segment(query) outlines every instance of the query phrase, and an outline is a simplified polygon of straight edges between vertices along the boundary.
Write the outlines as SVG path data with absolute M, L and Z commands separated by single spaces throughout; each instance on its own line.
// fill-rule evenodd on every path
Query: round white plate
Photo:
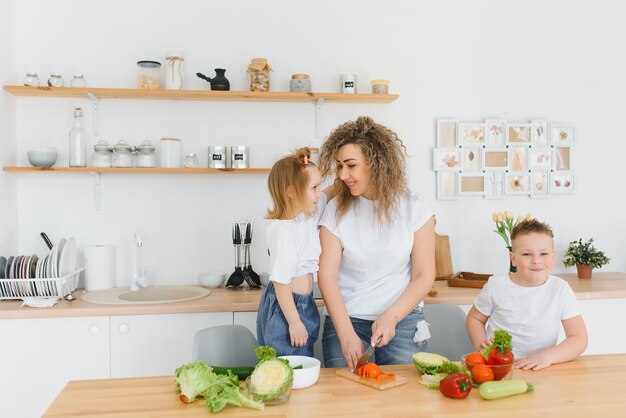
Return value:
M 65 243 L 61 251 L 59 259 L 59 277 L 63 277 L 73 272 L 76 268 L 76 262 L 77 254 L 76 241 L 74 237 L 70 237 Z
M 53 265 L 55 264 L 54 261 L 56 258 L 56 251 L 58 247 L 56 244 L 50 251 L 48 255 L 48 260 L 46 272 L 46 277 L 51 278 L 55 277 L 54 274 Z

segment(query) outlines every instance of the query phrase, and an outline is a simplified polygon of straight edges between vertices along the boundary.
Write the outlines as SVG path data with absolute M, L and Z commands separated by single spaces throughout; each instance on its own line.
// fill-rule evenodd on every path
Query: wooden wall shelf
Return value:
M 223 169 L 209 168 L 128 168 L 96 167 L 51 167 L 47 168 L 41 167 L 4 166 L 3 170 L 9 172 L 79 172 L 102 173 L 120 173 L 151 174 L 155 173 L 166 174 L 264 174 L 270 172 L 270 168 Z
M 233 91 L 187 90 L 169 90 L 161 89 L 155 90 L 112 88 L 101 88 L 41 87 L 5 85 L 3 89 L 16 96 L 57 97 L 90 98 L 89 93 L 98 98 L 131 99 L 189 100 L 244 101 L 283 102 L 317 102 L 322 98 L 324 102 L 337 103 L 391 103 L 400 97 L 396 94 L 359 94 L 288 92 L 267 92 Z

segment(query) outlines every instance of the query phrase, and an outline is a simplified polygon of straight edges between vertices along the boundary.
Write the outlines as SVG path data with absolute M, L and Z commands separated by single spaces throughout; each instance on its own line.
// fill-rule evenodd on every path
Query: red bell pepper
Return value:
M 469 394 L 471 390 L 471 383 L 467 375 L 463 373 L 459 372 L 448 375 L 440 381 L 439 387 L 440 391 L 444 396 L 456 399 L 462 399 L 466 398 Z

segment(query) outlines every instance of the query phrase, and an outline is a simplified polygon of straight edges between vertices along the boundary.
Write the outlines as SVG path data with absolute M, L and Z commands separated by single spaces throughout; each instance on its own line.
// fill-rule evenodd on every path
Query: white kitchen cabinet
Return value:
M 110 342 L 109 317 L 79 317 L 73 318 L 21 319 L 0 320 L 0 334 L 2 338 L 0 345 L 0 393 L 2 393 L 0 405 L 0 417 L 29 417 L 41 416 L 50 404 L 70 380 L 76 380 L 108 378 L 110 374 L 110 364 L 109 349 Z
M 173 375 L 177 367 L 192 360 L 192 347 L 193 339 L 197 331 L 208 327 L 233 324 L 233 312 L 217 312 L 211 313 L 153 315 L 119 316 L 111 317 L 111 378 L 152 376 Z

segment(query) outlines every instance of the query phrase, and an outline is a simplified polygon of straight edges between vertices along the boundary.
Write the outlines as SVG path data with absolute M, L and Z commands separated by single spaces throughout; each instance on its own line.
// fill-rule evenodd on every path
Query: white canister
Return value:
M 167 51 L 166 54 L 165 77 L 165 89 L 180 90 L 183 88 L 183 68 L 184 56 L 182 52 L 178 51 Z
M 213 146 L 208 146 L 208 168 L 231 168 L 230 153 L 230 148 L 226 146 L 218 145 Z
M 231 168 L 249 168 L 249 146 L 231 146 Z
M 340 78 L 341 80 L 341 93 L 348 94 L 355 94 L 357 91 L 357 74 L 341 74 Z
M 97 245 L 93 246 L 88 246 L 83 249 L 85 272 L 85 287 L 87 291 L 94 291 L 108 289 L 115 287 L 115 250 L 113 246 L 107 245 Z
M 166 168 L 181 168 L 182 152 L 182 144 L 180 139 L 174 138 L 161 138 L 160 145 L 160 157 L 161 167 Z

